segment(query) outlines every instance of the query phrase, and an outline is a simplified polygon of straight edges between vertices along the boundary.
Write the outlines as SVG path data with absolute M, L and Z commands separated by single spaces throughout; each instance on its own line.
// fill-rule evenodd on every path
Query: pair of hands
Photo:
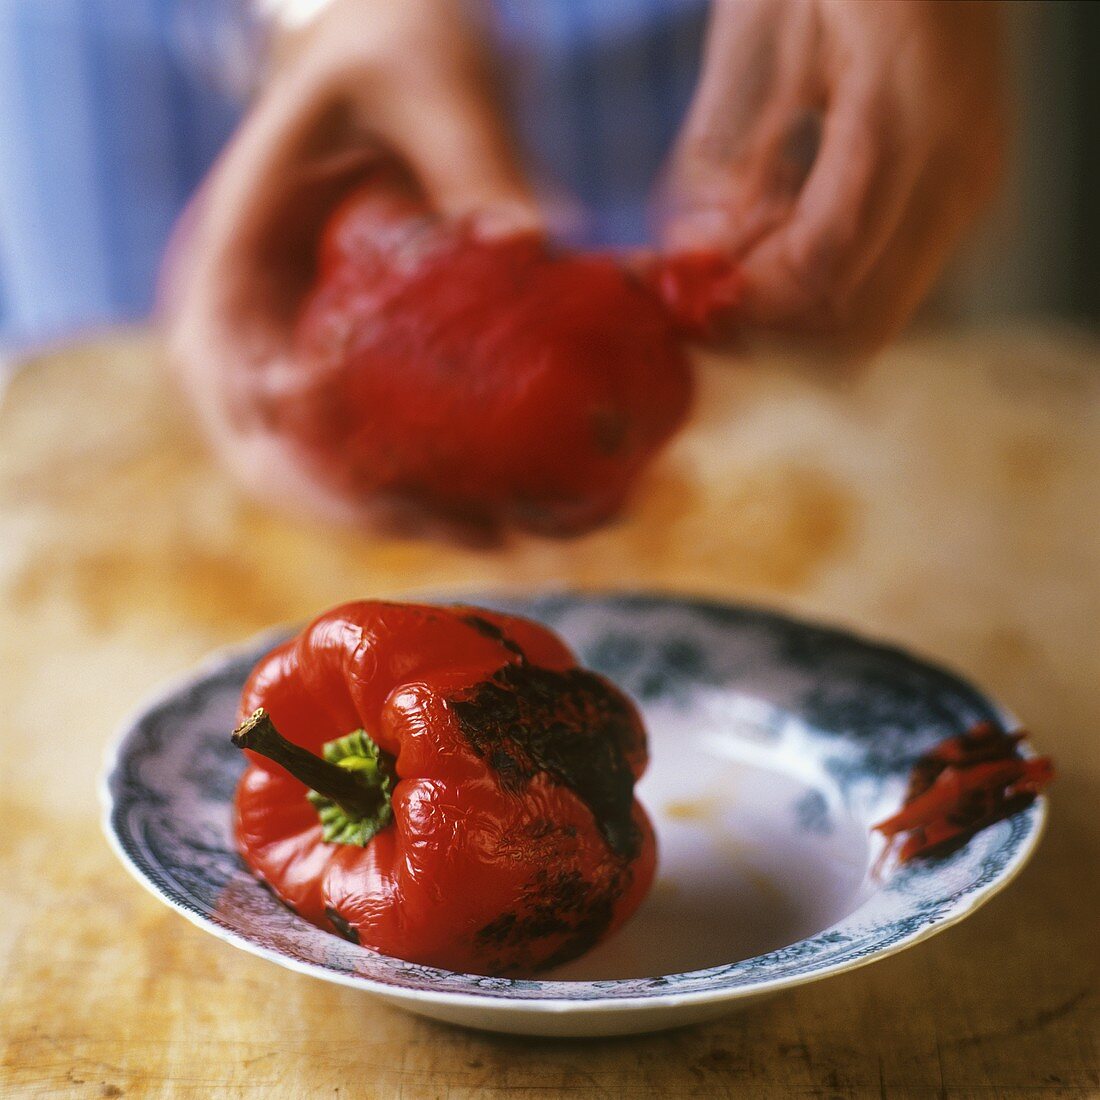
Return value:
M 882 344 L 906 322 L 995 184 L 1001 153 L 995 5 L 965 0 L 714 0 L 700 80 L 657 198 L 662 249 L 716 249 L 737 259 L 746 274 L 745 327 L 861 353 Z M 334 205 L 385 159 L 403 160 L 440 215 L 475 219 L 486 234 L 539 225 L 543 218 L 507 132 L 467 0 L 334 0 L 308 28 L 276 39 L 273 69 L 266 86 L 183 220 L 168 258 L 163 288 L 172 356 L 225 463 L 253 494 L 339 520 L 370 522 L 361 504 L 326 490 L 261 414 L 256 389 L 292 392 L 298 375 L 288 358 L 293 325 L 313 274 L 318 235 Z
M 659 193 L 660 247 L 718 249 L 740 260 L 746 276 L 745 326 L 865 351 L 881 344 L 906 322 L 996 183 L 1002 148 L 995 4 L 962 0 L 714 0 L 699 84 Z M 542 216 L 510 140 L 493 88 L 491 68 L 465 0 L 334 0 L 308 28 L 278 40 L 271 78 L 188 214 L 168 266 L 167 295 L 175 352 L 187 368 L 209 377 L 221 367 L 277 354 L 309 273 L 318 231 L 337 197 L 365 175 L 380 157 L 397 155 L 411 168 L 436 208 L 445 216 L 473 216 L 489 233 L 540 224 Z

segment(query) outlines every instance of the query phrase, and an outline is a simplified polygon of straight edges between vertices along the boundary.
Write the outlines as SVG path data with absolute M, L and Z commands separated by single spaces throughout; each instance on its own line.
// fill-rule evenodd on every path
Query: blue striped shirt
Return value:
M 243 107 L 240 78 L 256 43 L 240 4 L 225 0 L 0 0 L 0 346 L 20 346 L 148 313 L 162 250 L 174 221 L 238 121 Z M 574 236 L 585 243 L 634 244 L 646 236 L 646 198 L 689 100 L 702 38 L 707 0 L 495 0 L 498 42 L 517 131 L 533 173 L 576 200 L 587 215 Z

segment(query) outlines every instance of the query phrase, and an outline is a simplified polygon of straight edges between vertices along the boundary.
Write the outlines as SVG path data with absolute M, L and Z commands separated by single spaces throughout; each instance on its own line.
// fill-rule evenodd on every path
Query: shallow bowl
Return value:
M 476 602 L 541 620 L 562 634 L 585 664 L 609 676 L 639 702 L 650 734 L 651 765 L 637 790 L 656 826 L 659 849 L 658 879 L 641 909 L 620 933 L 583 958 L 533 981 L 447 972 L 380 955 L 313 927 L 285 908 L 247 872 L 231 843 L 231 799 L 244 760 L 229 740 L 241 687 L 255 661 L 287 633 L 266 635 L 235 651 L 219 654 L 143 708 L 122 730 L 110 755 L 102 788 L 106 836 L 131 873 L 169 906 L 219 938 L 285 967 L 362 990 L 416 1013 L 471 1027 L 526 1034 L 589 1036 L 651 1031 L 710 1019 L 753 998 L 864 966 L 922 940 L 966 916 L 1010 881 L 1034 851 L 1046 813 L 1045 800 L 982 832 L 945 860 L 876 869 L 882 843 L 869 827 L 900 806 L 911 764 L 929 746 L 984 719 L 1015 729 L 1013 717 L 962 678 L 895 648 L 763 610 L 661 596 L 567 595 Z

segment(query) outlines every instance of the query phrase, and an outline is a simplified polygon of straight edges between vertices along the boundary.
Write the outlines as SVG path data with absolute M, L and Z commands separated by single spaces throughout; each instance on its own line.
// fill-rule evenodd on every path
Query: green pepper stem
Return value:
M 379 787 L 364 779 L 360 773 L 340 767 L 290 742 L 279 733 L 266 711 L 260 707 L 234 730 L 231 741 L 239 748 L 251 750 L 277 763 L 293 776 L 319 794 L 335 803 L 351 818 L 367 818 L 377 814 L 385 795 Z

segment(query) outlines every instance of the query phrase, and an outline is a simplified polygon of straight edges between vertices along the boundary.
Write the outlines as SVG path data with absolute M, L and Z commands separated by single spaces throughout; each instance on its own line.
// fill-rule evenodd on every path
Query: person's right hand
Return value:
M 437 212 L 447 217 L 472 217 L 483 232 L 498 233 L 538 224 L 540 215 L 515 157 L 493 90 L 488 59 L 480 51 L 461 0 L 334 0 L 309 27 L 276 40 L 271 77 L 182 220 L 166 260 L 161 305 L 167 323 L 170 353 L 197 403 L 209 433 L 236 475 L 255 491 L 285 501 L 296 485 L 315 511 L 321 494 L 281 443 L 267 432 L 243 395 L 251 368 L 284 358 L 299 303 L 312 278 L 320 229 L 334 204 L 384 159 L 396 159 L 414 178 Z M 347 514 L 340 502 L 328 501 L 330 515 Z

